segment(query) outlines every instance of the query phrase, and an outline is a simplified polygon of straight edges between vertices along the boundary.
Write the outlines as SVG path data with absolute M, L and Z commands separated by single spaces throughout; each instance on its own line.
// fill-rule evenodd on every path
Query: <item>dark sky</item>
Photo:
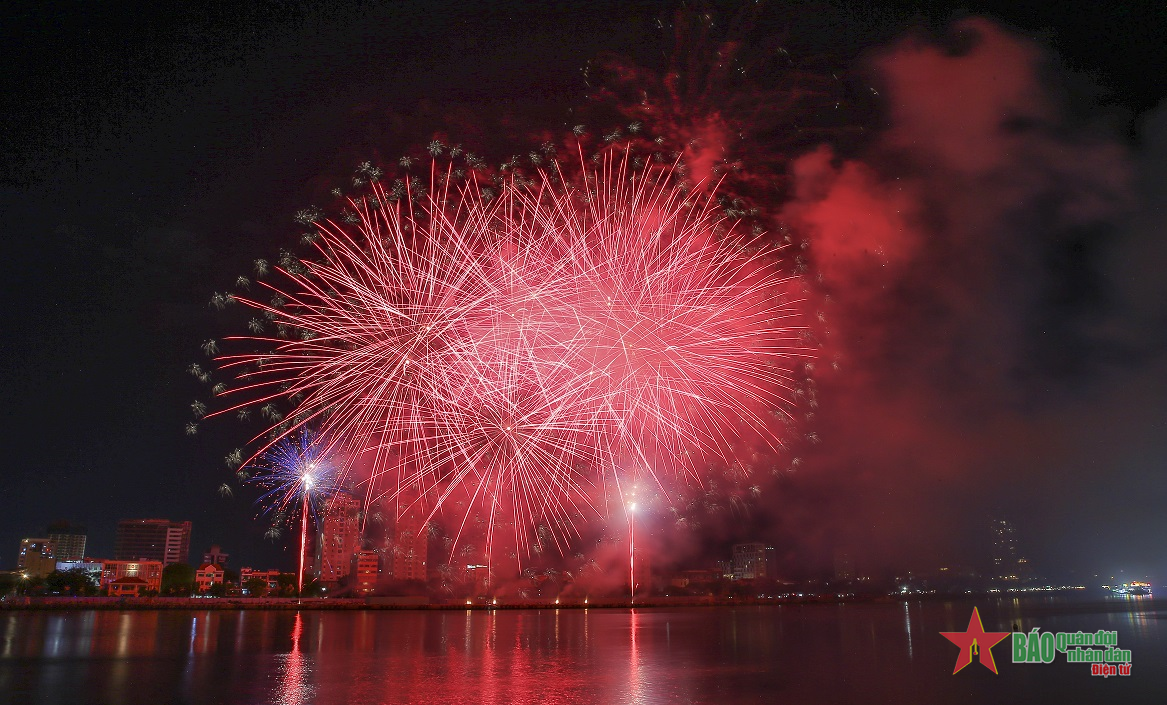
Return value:
M 4 462 L 0 477 L 0 568 L 12 569 L 19 540 L 62 518 L 89 526 L 91 555 L 110 555 L 117 518 L 157 516 L 194 521 L 193 549 L 219 542 L 243 564 L 291 565 L 291 552 L 265 542 L 249 496 L 220 499 L 224 453 L 239 443 L 229 423 L 189 439 L 182 434 L 197 388 L 183 370 L 223 328 L 207 300 L 298 233 L 290 215 L 343 179 L 361 159 L 390 159 L 440 132 L 490 150 L 571 125 L 588 92 L 582 68 L 607 53 L 658 71 L 673 44 L 667 26 L 676 4 L 580 1 L 554 9 L 507 3 L 266 3 L 244 10 L 198 3 L 38 3 L 0 18 L 0 42 L 5 48 L 0 116 L 0 207 L 7 229 L 0 373 Z M 843 545 L 879 564 L 909 564 L 947 544 L 957 562 L 976 541 L 971 527 L 995 506 L 1015 519 L 1035 561 L 1051 574 L 1127 571 L 1163 578 L 1167 381 L 1161 231 L 1167 158 L 1165 11 L 1049 3 L 893 4 L 874 11 L 833 3 L 772 3 L 756 34 L 785 31 L 791 51 L 820 54 L 859 85 L 890 86 L 900 103 L 876 103 L 853 159 L 869 193 L 901 179 L 919 240 L 886 253 L 903 272 L 869 277 L 855 264 L 826 265 L 829 240 L 815 241 L 834 304 L 841 372 L 823 375 L 818 445 L 808 449 L 804 468 L 784 482 L 764 524 L 797 555 L 821 557 Z M 1008 36 L 985 61 L 1028 78 L 1047 99 L 1025 116 L 1016 142 L 979 145 L 1017 158 L 1015 144 L 1036 150 L 1008 171 L 1028 177 L 997 187 L 946 158 L 945 136 L 925 145 L 930 120 L 964 118 L 929 110 L 926 93 L 894 88 L 915 55 L 904 34 L 921 27 L 933 39 L 965 16 L 988 17 Z M 834 195 L 809 192 L 785 209 L 797 220 Z M 846 170 L 837 159 L 806 168 L 830 181 Z M 1070 207 L 1102 191 L 1108 203 L 1085 215 Z M 1030 47 L 1032 64 L 1006 62 L 1013 46 Z M 1084 174 L 1119 173 L 1100 187 Z

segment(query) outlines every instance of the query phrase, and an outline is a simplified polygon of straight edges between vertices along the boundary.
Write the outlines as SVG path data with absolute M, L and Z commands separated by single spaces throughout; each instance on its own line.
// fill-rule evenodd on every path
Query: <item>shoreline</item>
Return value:
M 832 596 L 793 598 L 726 598 L 649 596 L 633 601 L 626 599 L 561 598 L 557 600 L 524 600 L 488 599 L 434 601 L 426 597 L 297 598 L 97 597 L 32 597 L 0 602 L 1 611 L 116 610 L 259 611 L 399 610 L 438 611 L 466 610 L 471 611 L 526 610 L 668 608 L 823 605 L 886 605 L 928 601 L 1011 600 L 1017 596 L 997 594 L 969 594 L 933 595 L 903 597 L 896 595 L 839 598 Z M 1167 600 L 1161 603 L 1153 598 L 1134 600 L 1090 595 L 1082 604 L 1111 605 L 1114 611 L 1126 611 L 1136 604 L 1143 609 L 1167 609 Z M 1082 593 L 1075 591 L 1035 593 L 1027 597 L 1036 597 Z

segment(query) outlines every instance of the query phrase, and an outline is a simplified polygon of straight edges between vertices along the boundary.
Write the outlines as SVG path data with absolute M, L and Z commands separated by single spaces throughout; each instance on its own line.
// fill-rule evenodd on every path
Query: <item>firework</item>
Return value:
M 248 480 L 266 490 L 257 501 L 269 512 L 280 518 L 288 516 L 288 509 L 299 504 L 301 529 L 300 562 L 298 577 L 298 591 L 302 592 L 309 517 L 317 519 L 325 501 L 339 490 L 336 469 L 328 455 L 328 448 L 321 438 L 306 429 L 302 429 L 296 433 L 282 438 L 268 449 L 249 469 L 256 472 Z
M 368 196 L 350 199 L 346 215 L 334 222 L 308 210 L 296 217 L 316 227 L 313 258 L 280 257 L 280 283 L 258 282 L 271 298 L 235 295 L 229 299 L 257 312 L 247 335 L 220 342 L 254 350 L 221 354 L 216 359 L 237 381 L 217 396 L 230 402 L 207 416 L 261 409 L 270 424 L 257 448 L 269 469 L 297 463 L 319 443 L 305 441 L 309 424 L 345 447 L 346 455 L 369 466 L 366 493 L 370 500 L 389 497 L 435 514 L 456 497 L 463 509 L 455 542 L 472 517 L 486 525 L 487 546 L 498 525 L 513 525 L 517 546 L 529 548 L 528 529 L 543 525 L 560 551 L 582 517 L 602 513 L 603 499 L 631 479 L 644 478 L 665 492 L 676 481 L 700 483 L 710 460 L 729 458 L 740 443 L 780 446 L 796 387 L 793 371 L 805 357 L 791 281 L 782 268 L 782 253 L 754 232 L 742 233 L 718 205 L 715 189 L 683 190 L 669 168 L 635 168 L 631 159 L 608 154 L 591 170 L 584 159 L 572 175 L 553 157 L 526 177 L 513 170 L 489 191 L 472 178 L 455 187 L 454 169 L 434 169 L 429 184 L 399 181 L 387 191 L 371 176 Z M 273 470 L 266 499 L 279 506 L 305 495 L 293 471 L 283 477 Z

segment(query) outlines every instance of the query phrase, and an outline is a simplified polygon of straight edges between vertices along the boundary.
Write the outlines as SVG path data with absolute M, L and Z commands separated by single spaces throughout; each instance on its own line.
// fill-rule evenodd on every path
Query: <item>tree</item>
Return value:
M 176 563 L 165 566 L 162 573 L 162 595 L 189 596 L 195 589 L 195 569 L 190 565 L 183 563 Z
M 256 597 L 265 597 L 268 589 L 268 581 L 262 578 L 250 578 L 245 582 L 243 586 L 249 596 Z
M 205 593 L 207 595 L 215 597 L 224 597 L 227 592 L 227 583 L 216 583 L 209 586 Z
M 45 579 L 43 576 L 28 575 L 27 577 L 22 573 L 17 588 L 18 593 L 26 595 L 30 594 L 35 595 L 40 594 L 43 590 Z
M 45 578 L 45 587 L 48 593 L 54 595 L 87 596 L 96 595 L 98 591 L 98 584 L 91 574 L 81 569 L 73 569 L 64 571 L 54 571 Z
M 277 579 L 279 595 L 285 597 L 296 597 L 297 581 L 295 574 L 287 573 L 281 573 Z
M 326 592 L 323 585 L 318 580 L 312 580 L 304 585 L 300 597 L 322 597 Z

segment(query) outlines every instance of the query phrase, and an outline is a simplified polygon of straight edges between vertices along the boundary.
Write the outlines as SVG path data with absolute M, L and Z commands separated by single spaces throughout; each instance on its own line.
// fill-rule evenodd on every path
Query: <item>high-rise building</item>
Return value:
M 489 587 L 489 566 L 481 564 L 468 564 L 465 569 L 464 580 L 471 588 L 472 593 L 476 595 L 482 595 L 486 593 Z
M 49 525 L 47 531 L 48 538 L 53 542 L 55 558 L 59 561 L 79 561 L 84 558 L 87 540 L 86 529 L 80 526 L 76 526 L 63 521 L 58 521 Z
M 52 541 L 47 538 L 26 538 L 21 541 L 17 564 L 18 569 L 32 577 L 43 577 L 56 570 L 56 559 L 54 555 L 54 547 Z
M 209 550 L 203 554 L 202 563 L 206 563 L 215 564 L 223 568 L 226 568 L 229 555 L 221 550 L 220 546 L 216 544 L 211 546 Z
M 1012 522 L 1006 519 L 997 517 L 990 520 L 990 529 L 993 544 L 992 553 L 993 573 L 999 580 L 1012 581 L 1024 580 L 1033 577 L 1032 571 L 1027 560 L 1022 554 L 1019 548 L 1016 529 Z
M 758 579 L 772 577 L 770 566 L 773 561 L 774 549 L 762 543 L 755 542 L 734 545 L 732 551 L 732 574 L 734 580 Z
M 393 546 L 393 562 L 392 575 L 396 580 L 427 581 L 427 569 L 428 535 L 424 521 L 419 512 L 413 511 L 398 518 L 396 524 L 395 538 Z
M 143 560 L 158 561 L 165 565 L 187 562 L 189 557 L 191 521 L 175 522 L 163 519 L 129 519 L 119 521 L 115 543 L 115 559 L 124 561 Z
M 834 578 L 838 581 L 849 581 L 856 577 L 853 560 L 849 552 L 839 550 L 834 551 Z
M 360 500 L 347 492 L 341 491 L 328 498 L 324 505 L 322 512 L 323 518 L 318 536 L 317 573 L 319 580 L 325 583 L 335 583 L 351 573 L 353 562 L 353 558 L 360 549 Z

